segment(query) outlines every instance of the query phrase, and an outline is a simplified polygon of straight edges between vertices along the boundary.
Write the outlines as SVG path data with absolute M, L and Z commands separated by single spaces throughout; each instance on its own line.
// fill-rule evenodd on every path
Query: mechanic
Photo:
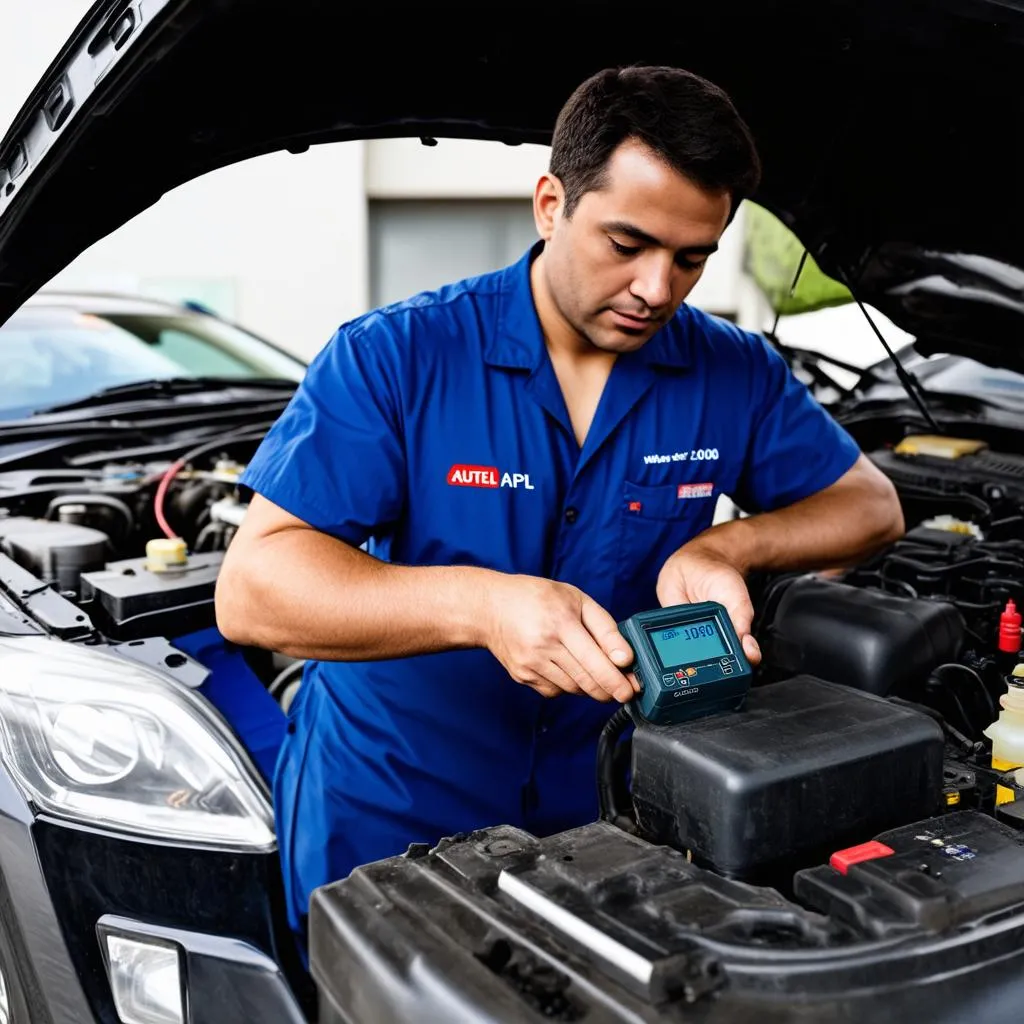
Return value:
M 242 481 L 253 492 L 248 513 L 227 554 L 217 589 L 217 621 L 227 639 L 308 659 L 274 780 L 277 827 L 292 926 L 302 934 L 311 891 L 362 864 L 463 831 L 505 822 L 544 835 L 595 820 L 596 737 L 616 705 L 632 697 L 631 655 L 615 621 L 660 604 L 716 600 L 726 605 L 751 661 L 759 659 L 745 577 L 750 571 L 839 566 L 894 540 L 904 529 L 896 493 L 762 338 L 684 305 L 741 200 L 759 183 L 760 164 L 750 133 L 723 90 L 681 69 L 633 67 L 601 71 L 577 88 L 557 117 L 549 168 L 534 188 L 533 211 L 540 239 L 515 265 L 368 313 L 342 327 L 315 359 L 292 401 L 262 442 Z M 728 495 L 751 516 L 711 525 L 718 496 Z

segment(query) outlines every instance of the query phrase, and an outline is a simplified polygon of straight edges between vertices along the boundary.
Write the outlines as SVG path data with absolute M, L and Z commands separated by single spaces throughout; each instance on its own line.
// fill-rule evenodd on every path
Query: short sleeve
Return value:
M 804 499 L 830 486 L 852 467 L 860 453 L 857 443 L 815 400 L 805 385 L 794 376 L 782 357 L 760 335 L 750 335 L 752 409 L 748 450 L 735 500 L 747 512 L 770 511 Z
M 291 401 L 266 435 L 239 482 L 314 527 L 358 547 L 371 536 L 384 534 L 404 511 L 407 480 L 400 397 L 399 362 L 394 343 L 383 326 L 340 329 L 311 364 Z

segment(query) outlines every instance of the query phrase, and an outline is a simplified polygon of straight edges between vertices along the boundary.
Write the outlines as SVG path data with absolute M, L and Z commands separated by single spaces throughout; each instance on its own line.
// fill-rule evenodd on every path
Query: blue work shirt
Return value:
M 577 443 L 535 312 L 528 275 L 535 247 L 513 266 L 372 312 L 342 327 L 313 361 L 300 388 L 249 464 L 242 483 L 316 528 L 385 560 L 408 565 L 470 565 L 564 581 L 580 588 L 618 619 L 658 606 L 655 589 L 660 567 L 678 547 L 711 525 L 717 498 L 725 493 L 746 511 L 771 510 L 806 497 L 835 482 L 857 460 L 858 447 L 809 395 L 763 338 L 686 306 L 640 349 L 617 358 L 582 448 Z M 595 761 L 597 736 L 615 707 L 580 695 L 546 699 L 512 681 L 488 650 L 464 650 L 376 662 L 308 662 L 276 771 L 274 792 L 281 857 L 292 925 L 301 931 L 313 888 L 347 875 L 354 866 L 462 831 L 507 822 L 542 836 L 596 819 Z

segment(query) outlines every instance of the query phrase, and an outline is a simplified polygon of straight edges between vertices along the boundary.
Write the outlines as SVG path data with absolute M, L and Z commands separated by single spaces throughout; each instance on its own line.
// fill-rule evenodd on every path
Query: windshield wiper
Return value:
M 205 376 L 201 377 L 182 377 L 148 380 L 113 386 L 105 388 L 83 398 L 37 410 L 36 415 L 84 409 L 108 404 L 112 401 L 155 399 L 219 390 L 235 389 L 248 390 L 294 391 L 298 385 L 296 381 L 279 378 L 254 378 Z

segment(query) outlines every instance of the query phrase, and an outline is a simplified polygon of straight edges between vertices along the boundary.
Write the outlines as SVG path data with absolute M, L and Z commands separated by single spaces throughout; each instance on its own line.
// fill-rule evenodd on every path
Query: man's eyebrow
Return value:
M 628 222 L 620 221 L 606 222 L 602 226 L 606 232 L 624 235 L 650 246 L 657 247 L 665 247 L 662 241 Z M 718 251 L 718 242 L 705 245 L 686 246 L 679 250 L 679 254 L 686 255 L 709 255 Z

